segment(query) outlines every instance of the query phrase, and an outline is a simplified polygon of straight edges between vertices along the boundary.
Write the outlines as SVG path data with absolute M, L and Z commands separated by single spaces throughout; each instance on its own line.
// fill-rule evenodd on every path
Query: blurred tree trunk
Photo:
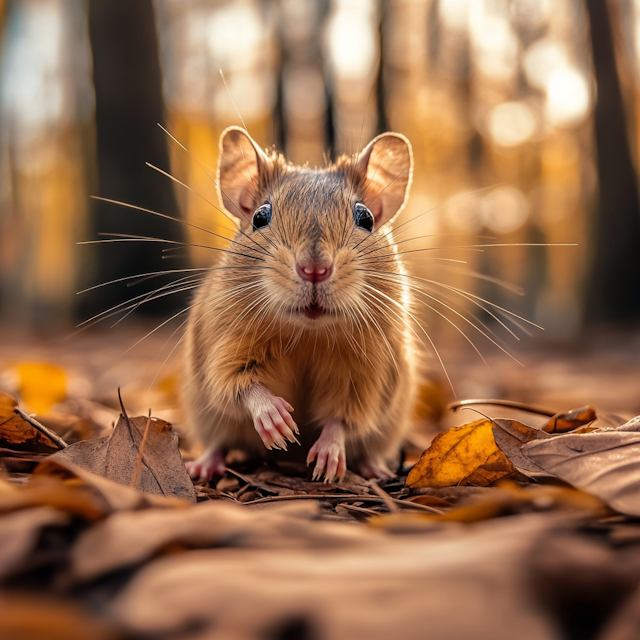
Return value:
M 637 177 L 631 154 L 620 80 L 616 65 L 612 24 L 612 17 L 604 0 L 585 0 L 590 19 L 593 60 L 597 85 L 597 103 L 595 109 L 595 130 L 599 184 L 599 195 L 592 232 L 594 247 L 587 293 L 586 320 L 591 323 L 608 322 L 632 322 L 640 319 L 640 207 Z
M 96 101 L 96 122 L 99 196 L 129 203 L 175 217 L 179 214 L 172 182 L 145 165 L 147 161 L 165 170 L 169 170 L 168 138 L 156 124 L 164 122 L 158 42 L 152 0 L 89 0 L 89 22 Z M 97 283 L 137 274 L 184 267 L 184 258 L 162 260 L 162 249 L 174 245 L 149 242 L 124 242 L 97 245 Z M 94 238 L 105 232 L 146 236 L 182 241 L 184 236 L 180 223 L 104 202 L 94 201 L 93 218 Z M 82 313 L 98 312 L 170 282 L 167 275 L 132 288 L 116 285 L 100 288 L 89 300 Z M 141 307 L 141 312 L 166 314 L 182 302 L 169 296 Z

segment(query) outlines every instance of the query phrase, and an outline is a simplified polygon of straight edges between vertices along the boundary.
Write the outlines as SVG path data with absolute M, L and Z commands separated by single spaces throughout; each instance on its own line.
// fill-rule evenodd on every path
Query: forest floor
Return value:
M 397 478 L 374 484 L 350 471 L 341 483 L 314 483 L 306 466 L 273 458 L 261 462 L 232 454 L 226 475 L 212 483 L 192 485 L 181 460 L 194 456 L 197 448 L 180 429 L 177 361 L 170 332 L 158 331 L 131 349 L 148 330 L 135 325 L 121 330 L 84 332 L 68 339 L 28 335 L 15 328 L 0 329 L 0 638 L 114 638 L 312 639 L 373 638 L 630 640 L 640 636 L 640 422 L 631 418 L 640 414 L 640 333 L 599 333 L 574 344 L 530 343 L 517 353 L 522 365 L 501 354 L 488 357 L 488 366 L 466 352 L 445 348 L 443 355 L 459 399 L 502 399 L 541 408 L 538 414 L 489 404 L 472 405 L 484 414 L 446 408 L 454 398 L 435 369 L 422 386 L 416 428 Z

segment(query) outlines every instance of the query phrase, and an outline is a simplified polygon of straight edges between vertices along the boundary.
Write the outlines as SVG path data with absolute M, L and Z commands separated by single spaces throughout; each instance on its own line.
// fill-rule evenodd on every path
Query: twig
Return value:
M 235 476 L 246 483 L 252 487 L 273 493 L 278 493 L 277 489 L 272 489 L 269 485 L 265 483 L 257 482 L 253 479 L 238 472 L 228 467 L 225 467 L 225 471 Z
M 461 408 L 473 405 L 485 405 L 505 407 L 548 417 L 554 416 L 558 412 L 520 402 L 500 399 L 466 399 L 448 404 L 446 408 L 454 412 Z
M 339 500 L 347 501 L 351 500 L 355 501 L 368 502 L 385 503 L 382 498 L 375 496 L 364 496 L 356 494 L 299 494 L 297 495 L 286 495 L 272 496 L 243 503 L 245 506 L 263 503 L 300 499 Z M 433 514 L 441 514 L 446 511 L 416 503 L 390 498 L 395 504 L 404 508 L 408 508 L 426 511 Z
M 59 436 L 55 433 L 37 421 L 36 419 L 25 412 L 19 407 L 15 407 L 13 411 L 33 427 L 53 442 L 60 450 L 67 448 L 68 444 Z
M 125 408 L 123 402 L 121 394 L 121 389 L 122 388 L 118 387 L 118 397 L 122 415 L 126 420 L 129 425 L 129 418 Z
M 350 511 L 360 514 L 371 516 L 379 516 L 380 513 L 371 509 L 364 508 L 346 503 L 342 503 L 338 505 Z
M 380 487 L 375 480 L 369 480 L 369 485 L 374 493 L 380 497 L 391 513 L 396 513 L 400 510 L 396 505 L 391 497 L 384 491 Z
M 143 452 L 146 442 L 151 422 L 151 409 L 149 409 L 148 417 L 143 436 L 138 452 L 136 463 L 130 485 L 133 488 L 135 488 L 139 473 L 142 466 L 143 460 Z

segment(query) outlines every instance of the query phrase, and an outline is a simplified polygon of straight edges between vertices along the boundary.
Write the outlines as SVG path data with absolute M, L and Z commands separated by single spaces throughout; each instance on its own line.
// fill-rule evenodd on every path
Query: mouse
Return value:
M 413 174 L 412 147 L 406 136 L 391 131 L 377 136 L 354 156 L 343 155 L 320 169 L 293 165 L 277 150 L 262 149 L 242 127 L 230 126 L 220 135 L 217 174 L 218 197 L 225 213 L 236 223 L 234 236 L 220 260 L 206 274 L 191 303 L 183 348 L 182 405 L 187 428 L 202 445 L 203 455 L 186 465 L 191 478 L 205 481 L 224 474 L 226 453 L 238 448 L 252 455 L 297 449 L 313 469 L 312 480 L 328 482 L 343 480 L 348 467 L 367 479 L 391 478 L 410 428 L 417 387 L 417 335 L 412 325 L 413 300 L 404 265 L 393 238 L 392 224 L 407 202 Z

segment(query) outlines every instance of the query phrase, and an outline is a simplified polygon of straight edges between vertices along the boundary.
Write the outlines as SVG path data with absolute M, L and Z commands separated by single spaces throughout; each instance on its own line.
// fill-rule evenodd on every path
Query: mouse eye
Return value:
M 265 203 L 254 212 L 252 220 L 252 224 L 255 230 L 269 225 L 271 221 L 272 215 L 272 208 L 270 203 Z
M 355 204 L 354 210 L 355 220 L 356 225 L 370 232 L 373 230 L 374 223 L 374 219 L 373 215 L 369 209 L 363 204 L 359 202 Z

